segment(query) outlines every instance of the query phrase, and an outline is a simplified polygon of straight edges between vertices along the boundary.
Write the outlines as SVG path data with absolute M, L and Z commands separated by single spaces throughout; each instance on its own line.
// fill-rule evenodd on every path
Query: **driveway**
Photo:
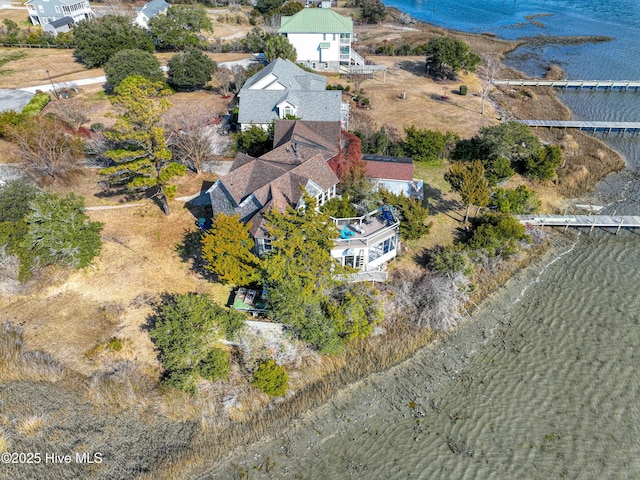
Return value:
M 16 90 L 4 89 L 0 89 L 0 111 L 11 110 L 19 112 L 26 106 L 33 96 L 35 92 L 31 92 Z

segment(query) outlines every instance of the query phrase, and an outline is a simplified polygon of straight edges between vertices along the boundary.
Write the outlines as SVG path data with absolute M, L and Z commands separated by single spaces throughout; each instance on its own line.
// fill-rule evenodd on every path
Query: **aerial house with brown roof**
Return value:
M 362 158 L 365 163 L 365 171 L 376 189 L 384 189 L 396 194 L 400 194 L 412 198 L 423 199 L 423 184 L 422 180 L 413 178 L 414 172 L 414 166 L 412 158 L 375 155 L 363 155 Z
M 275 122 L 274 149 L 258 158 L 243 154 L 238 154 L 228 174 L 220 178 L 206 193 L 210 196 L 213 213 L 237 214 L 242 222 L 251 223 L 250 234 L 255 238 L 257 255 L 263 255 L 271 249 L 270 240 L 264 214 L 274 209 L 284 211 L 288 206 L 299 208 L 303 206 L 303 190 L 316 199 L 319 206 L 336 196 L 336 188 L 340 180 L 327 162 L 340 154 L 341 131 L 339 122 L 314 122 L 284 120 Z M 396 256 L 399 246 L 399 220 L 393 209 L 384 207 L 359 217 L 343 219 L 333 219 L 336 227 L 335 245 L 330 254 L 338 264 L 359 269 L 361 273 L 345 277 L 344 280 L 386 280 L 385 266 L 388 261 Z

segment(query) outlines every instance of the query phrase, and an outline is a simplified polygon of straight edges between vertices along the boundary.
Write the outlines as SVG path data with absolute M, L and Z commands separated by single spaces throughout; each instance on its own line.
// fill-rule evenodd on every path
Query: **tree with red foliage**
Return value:
M 348 186 L 357 183 L 365 178 L 365 164 L 362 158 L 362 147 L 360 139 L 353 133 L 342 131 L 342 139 L 340 153 L 327 162 L 339 178 L 341 183 Z

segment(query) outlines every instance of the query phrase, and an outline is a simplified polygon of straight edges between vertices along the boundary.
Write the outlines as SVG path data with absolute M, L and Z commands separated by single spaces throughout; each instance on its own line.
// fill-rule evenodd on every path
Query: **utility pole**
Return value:
M 58 99 L 60 98 L 58 94 L 54 84 L 51 77 L 48 69 L 45 70 L 45 71 L 50 81 L 56 99 Z

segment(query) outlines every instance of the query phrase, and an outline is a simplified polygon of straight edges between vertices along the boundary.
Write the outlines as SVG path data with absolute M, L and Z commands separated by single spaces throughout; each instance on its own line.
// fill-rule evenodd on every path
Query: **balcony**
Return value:
M 374 245 L 398 231 L 399 225 L 399 221 L 396 213 L 392 206 L 384 206 L 360 217 L 346 218 L 332 218 L 340 236 L 334 240 L 336 246 L 341 246 L 349 248 L 366 247 L 370 245 Z

